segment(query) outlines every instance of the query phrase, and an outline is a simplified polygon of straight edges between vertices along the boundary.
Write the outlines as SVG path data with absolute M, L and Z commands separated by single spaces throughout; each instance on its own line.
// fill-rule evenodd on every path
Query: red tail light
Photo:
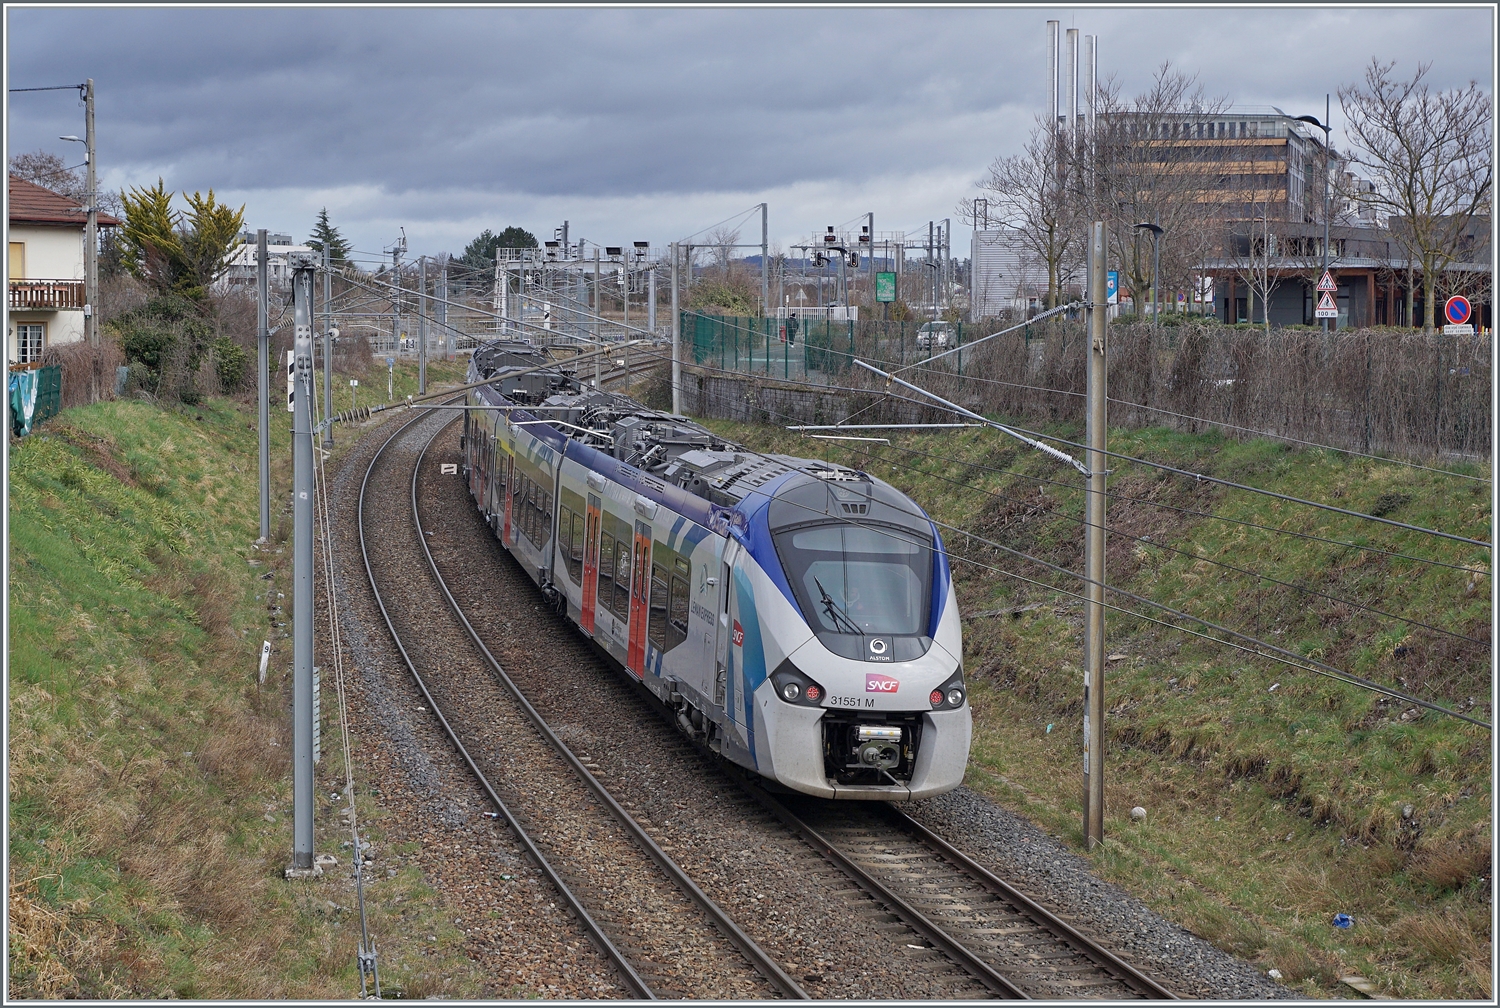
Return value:
M 932 705 L 936 707 L 942 705 L 944 701 L 944 695 L 942 689 L 934 689 L 929 698 Z

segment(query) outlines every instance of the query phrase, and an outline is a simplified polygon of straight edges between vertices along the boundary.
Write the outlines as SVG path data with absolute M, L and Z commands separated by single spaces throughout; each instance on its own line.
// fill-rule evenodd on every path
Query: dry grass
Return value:
M 35 877 L 23 879 L 12 878 L 8 886 L 9 998 L 39 997 L 49 999 L 87 997 L 117 997 L 127 992 L 113 984 L 99 985 L 90 967 L 111 959 L 118 944 L 119 928 L 105 917 L 91 912 L 87 900 L 78 900 L 59 908 L 38 898 L 37 884 L 44 878 Z M 59 876 L 46 876 L 49 881 Z
M 1471 839 L 1442 839 L 1423 844 L 1418 848 L 1409 872 L 1414 879 L 1441 890 L 1458 889 L 1477 879 L 1490 876 L 1492 864 L 1491 840 L 1485 836 Z

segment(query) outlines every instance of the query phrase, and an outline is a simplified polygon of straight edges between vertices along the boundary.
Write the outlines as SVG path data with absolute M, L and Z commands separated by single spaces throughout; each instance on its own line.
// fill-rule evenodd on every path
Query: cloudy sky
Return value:
M 1325 92 L 1334 92 L 1333 123 L 1340 127 L 1337 88 L 1359 79 L 1372 57 L 1398 61 L 1398 75 L 1430 61 L 1433 85 L 1493 84 L 1494 29 L 1488 8 L 1021 8 L 492 8 L 10 8 L 5 13 L 9 89 L 96 80 L 100 180 L 110 188 L 153 184 L 160 175 L 173 190 L 207 190 L 246 210 L 246 225 L 305 237 L 320 206 L 358 249 L 378 254 L 405 228 L 411 255 L 460 250 L 479 230 L 517 224 L 545 239 L 566 218 L 572 235 L 605 244 L 680 240 L 767 201 L 772 241 L 786 247 L 872 210 L 878 231 L 925 231 L 929 219 L 951 217 L 995 156 L 1016 152 L 1046 100 L 1046 19 L 1100 36 L 1099 71 L 1133 95 L 1164 61 L 1196 75 L 1211 96 L 1322 117 Z M 7 154 L 46 148 L 76 163 L 82 148 L 55 137 L 83 133 L 83 111 L 73 91 L 8 94 Z M 954 220 L 954 250 L 964 256 L 968 230 Z M 760 239 L 755 218 L 741 240 Z

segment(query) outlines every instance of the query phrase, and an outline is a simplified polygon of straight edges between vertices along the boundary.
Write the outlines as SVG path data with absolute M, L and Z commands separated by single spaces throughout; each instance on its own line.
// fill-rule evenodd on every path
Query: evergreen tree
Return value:
M 147 283 L 157 294 L 173 293 L 199 302 L 213 284 L 228 268 L 243 224 L 244 206 L 235 211 L 217 201 L 211 188 L 206 197 L 196 191 L 192 196 L 183 195 L 190 208 L 185 215 L 171 208 L 172 196 L 160 178 L 156 187 L 132 190 L 124 196 L 126 219 L 119 238 L 121 260 L 128 272 Z
M 352 250 L 350 244 L 330 222 L 327 210 L 325 206 L 320 211 L 307 245 L 318 252 L 322 252 L 327 247 L 330 264 L 336 267 L 348 265 L 348 255 Z
M 480 270 L 494 267 L 495 252 L 496 248 L 538 248 L 538 241 L 534 235 L 522 228 L 510 225 L 497 235 L 486 229 L 467 245 L 461 258 L 462 262 L 471 269 Z

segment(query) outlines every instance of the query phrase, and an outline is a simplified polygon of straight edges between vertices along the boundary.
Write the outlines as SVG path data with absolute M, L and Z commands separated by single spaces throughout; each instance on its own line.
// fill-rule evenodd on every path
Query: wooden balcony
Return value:
M 80 280 L 28 279 L 10 279 L 9 284 L 9 311 L 82 311 L 86 303 L 85 282 Z

